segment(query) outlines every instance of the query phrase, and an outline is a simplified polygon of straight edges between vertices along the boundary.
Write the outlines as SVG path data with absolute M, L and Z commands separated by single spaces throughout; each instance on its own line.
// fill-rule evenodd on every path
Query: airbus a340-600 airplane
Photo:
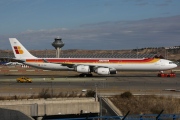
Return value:
M 79 72 L 81 76 L 92 76 L 92 72 L 96 73 L 100 75 L 116 74 L 118 70 L 119 71 L 162 71 L 171 69 L 177 67 L 177 65 L 173 62 L 168 60 L 156 58 L 106 58 L 38 58 L 29 53 L 25 47 L 15 38 L 9 38 L 15 57 L 16 60 L 20 60 L 24 64 L 32 67 L 49 70 L 66 70 L 75 71 Z

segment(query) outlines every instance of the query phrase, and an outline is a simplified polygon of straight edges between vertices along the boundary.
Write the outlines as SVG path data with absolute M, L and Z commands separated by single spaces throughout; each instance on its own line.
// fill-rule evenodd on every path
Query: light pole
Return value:
M 95 83 L 95 101 L 99 101 L 97 99 L 97 85 Z
M 136 52 L 137 55 L 137 59 L 138 57 L 138 46 L 137 49 L 137 54 Z
M 100 95 L 99 99 L 100 97 L 100 117 L 102 117 L 102 99 Z
M 165 46 L 165 59 L 168 59 L 168 49 L 170 48 L 166 48 Z
M 51 81 L 51 98 L 53 98 L 53 86 L 52 86 L 54 78 L 52 76 Z
M 46 50 L 45 55 L 47 59 L 47 49 L 46 48 L 45 52 Z

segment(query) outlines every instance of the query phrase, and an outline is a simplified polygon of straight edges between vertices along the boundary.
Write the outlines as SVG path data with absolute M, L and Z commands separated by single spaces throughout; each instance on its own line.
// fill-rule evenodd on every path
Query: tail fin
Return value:
M 32 54 L 28 52 L 26 48 L 15 38 L 9 38 L 10 43 L 15 56 L 17 59 L 22 58 L 36 58 L 36 57 L 32 55 Z

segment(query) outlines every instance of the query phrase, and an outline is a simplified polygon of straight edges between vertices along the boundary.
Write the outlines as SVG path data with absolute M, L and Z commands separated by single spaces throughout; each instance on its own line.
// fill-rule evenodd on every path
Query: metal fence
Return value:
M 110 116 L 94 117 L 90 117 L 86 116 L 88 117 L 78 118 L 68 118 L 52 119 L 44 119 L 47 120 L 180 120 L 180 114 L 160 114 L 162 115 L 156 114 L 146 114 L 142 115 L 137 115 L 121 116 Z

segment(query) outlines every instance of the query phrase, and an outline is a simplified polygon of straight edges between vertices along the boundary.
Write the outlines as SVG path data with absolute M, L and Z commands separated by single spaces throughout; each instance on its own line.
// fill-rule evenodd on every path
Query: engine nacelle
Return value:
M 114 69 L 106 68 L 98 68 L 94 71 L 98 74 L 105 75 L 112 74 L 116 74 L 118 72 Z
M 77 72 L 84 73 L 90 73 L 90 67 L 88 66 L 82 65 L 80 65 L 75 68 Z

